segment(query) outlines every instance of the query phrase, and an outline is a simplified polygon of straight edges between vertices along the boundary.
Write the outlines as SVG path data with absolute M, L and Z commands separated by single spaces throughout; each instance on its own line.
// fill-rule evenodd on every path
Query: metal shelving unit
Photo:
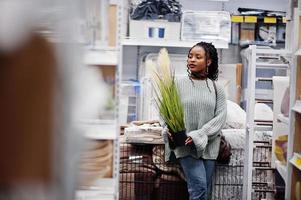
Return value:
M 178 41 L 170 40 L 152 39 L 145 40 L 137 39 L 133 39 L 127 38 L 129 39 L 125 39 L 122 41 L 122 45 L 127 46 L 144 46 L 163 47 L 161 46 L 168 47 L 178 47 L 189 48 L 193 46 L 196 42 L 194 41 L 186 41 L 176 40 Z M 215 47 L 220 49 L 223 48 L 228 48 L 228 43 L 222 40 L 209 40 L 206 42 L 212 42 L 215 46 Z
M 122 22 L 123 25 L 121 34 L 123 37 L 121 41 L 121 50 L 120 52 L 121 56 L 119 61 L 120 73 L 119 72 L 122 81 L 134 80 L 138 80 L 138 73 L 139 59 L 147 53 L 158 53 L 160 49 L 164 47 L 168 49 L 169 53 L 186 53 L 192 46 L 199 41 L 184 41 L 180 40 L 156 39 L 152 38 L 148 39 L 143 39 L 131 38 L 127 35 L 128 15 L 129 6 L 127 1 L 122 1 L 123 5 L 122 14 L 123 17 Z M 229 0 L 207 0 L 208 5 L 204 6 L 212 7 L 210 6 L 216 6 L 215 10 L 223 10 L 225 5 Z M 223 40 L 215 39 L 209 40 L 208 38 L 207 42 L 211 42 L 215 45 L 217 49 L 226 49 L 229 47 L 228 43 Z M 192 4 L 193 2 L 185 0 L 179 0 L 180 3 L 185 6 L 186 3 Z M 192 8 L 191 4 L 188 8 L 181 8 L 187 10 Z
M 112 156 L 113 154 L 112 178 L 101 178 L 97 180 L 89 187 L 80 189 L 76 191 L 76 200 L 93 200 L 97 199 L 108 200 L 119 200 L 119 132 L 118 107 L 118 98 L 116 99 L 114 120 L 85 119 L 78 122 L 78 124 L 82 131 L 84 128 L 84 137 L 89 140 L 102 141 L 112 141 L 113 145 L 113 149 Z M 94 46 L 93 48 L 86 48 L 85 50 L 83 64 L 90 65 L 118 66 L 118 57 L 120 49 L 120 31 L 122 26 L 121 21 L 121 15 L 122 1 L 107 0 L 99 2 L 105 3 L 102 5 L 116 5 L 117 7 L 116 20 L 117 18 L 116 27 L 116 47 L 108 47 L 108 41 L 105 41 L 103 47 Z M 100 10 L 102 15 L 101 19 L 103 23 L 103 26 L 101 34 L 103 38 L 108 39 L 107 34 L 105 31 L 108 24 L 105 20 L 108 20 L 106 8 L 102 7 Z M 119 93 L 119 75 L 116 71 L 115 80 L 116 78 L 115 96 L 118 97 Z
M 301 147 L 300 143 L 301 137 L 301 126 L 300 128 L 301 120 L 301 99 L 300 101 L 301 90 L 300 86 L 301 80 L 301 68 L 300 51 L 301 40 L 300 35 L 301 29 L 301 12 L 300 14 L 301 6 L 301 1 L 298 0 L 296 7 L 291 1 L 292 15 L 292 31 L 291 35 L 292 37 L 291 44 L 291 48 L 294 53 L 293 62 L 292 68 L 290 72 L 290 98 L 289 127 L 288 146 L 287 159 L 288 157 L 287 170 L 287 181 L 285 197 L 287 199 L 300 199 L 301 197 L 300 191 L 301 177 L 301 172 L 300 168 L 301 156 L 300 158 Z
M 253 45 L 248 48 L 243 56 L 245 56 L 247 60 L 248 64 L 248 77 L 247 90 L 248 96 L 246 108 L 247 117 L 246 140 L 246 146 L 245 150 L 246 154 L 244 173 L 243 195 L 243 199 L 249 200 L 253 199 L 254 194 L 257 190 L 255 188 L 254 183 L 252 179 L 252 175 L 257 168 L 257 166 L 254 166 L 253 157 L 253 152 L 256 147 L 254 145 L 254 137 L 255 131 L 268 130 L 272 131 L 272 122 L 266 121 L 262 122 L 255 120 L 254 110 L 256 102 L 261 102 L 256 97 L 255 93 L 256 89 L 255 85 L 256 81 L 268 81 L 260 78 L 256 78 L 256 69 L 261 68 L 285 69 L 288 70 L 290 65 L 286 64 L 274 64 L 258 62 L 257 60 L 259 56 L 265 55 L 263 54 L 269 55 L 273 54 L 278 55 L 288 56 L 291 54 L 287 51 L 281 50 L 279 51 L 275 50 L 269 51 L 269 49 L 259 49 Z M 273 103 L 271 99 L 263 101 L 265 103 Z M 274 190 L 264 189 L 265 192 L 270 193 Z M 267 168 L 273 170 L 270 162 Z

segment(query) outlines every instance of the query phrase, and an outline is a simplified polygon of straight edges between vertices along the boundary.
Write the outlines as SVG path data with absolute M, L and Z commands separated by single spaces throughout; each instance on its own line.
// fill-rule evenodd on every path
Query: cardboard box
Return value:
M 129 31 L 129 37 L 135 39 L 156 39 L 175 40 L 179 40 L 180 38 L 180 33 L 181 23 L 179 22 L 169 22 L 166 20 L 130 20 Z
M 240 29 L 240 39 L 241 41 L 248 40 L 254 41 L 255 39 L 255 23 L 242 23 Z

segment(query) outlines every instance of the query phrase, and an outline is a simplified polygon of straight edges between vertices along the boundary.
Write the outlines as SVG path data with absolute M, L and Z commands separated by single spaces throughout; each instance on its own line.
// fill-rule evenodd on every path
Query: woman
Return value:
M 216 49 L 211 43 L 201 42 L 193 46 L 189 51 L 187 62 L 187 68 L 188 76 L 177 79 L 177 84 L 184 109 L 185 123 L 187 138 L 185 142 L 185 146 L 177 147 L 171 151 L 170 145 L 166 145 L 166 158 L 170 161 L 171 155 L 177 158 L 183 169 L 186 178 L 189 195 L 189 200 L 207 200 L 209 195 L 208 192 L 211 186 L 212 178 L 215 168 L 215 161 L 218 155 L 220 142 L 220 132 L 226 120 L 226 99 L 224 90 L 220 85 L 213 83 L 218 77 L 218 58 Z M 170 143 L 172 143 L 172 135 L 168 133 Z

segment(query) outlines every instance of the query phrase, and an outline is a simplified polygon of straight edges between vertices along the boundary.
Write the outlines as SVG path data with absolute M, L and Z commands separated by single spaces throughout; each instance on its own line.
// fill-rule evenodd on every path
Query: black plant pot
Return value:
M 185 140 L 187 139 L 186 130 L 184 130 L 174 133 L 172 133 L 174 144 L 176 147 L 185 146 Z

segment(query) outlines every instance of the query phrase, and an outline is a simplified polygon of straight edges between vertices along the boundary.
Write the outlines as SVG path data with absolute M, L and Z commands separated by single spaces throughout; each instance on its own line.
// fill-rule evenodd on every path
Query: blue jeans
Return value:
M 184 172 L 186 178 L 189 195 L 189 199 L 192 200 L 208 200 L 208 195 L 210 191 L 212 180 L 213 175 L 215 168 L 215 160 L 196 159 L 190 156 L 186 156 L 188 157 L 180 158 L 179 160 Z

